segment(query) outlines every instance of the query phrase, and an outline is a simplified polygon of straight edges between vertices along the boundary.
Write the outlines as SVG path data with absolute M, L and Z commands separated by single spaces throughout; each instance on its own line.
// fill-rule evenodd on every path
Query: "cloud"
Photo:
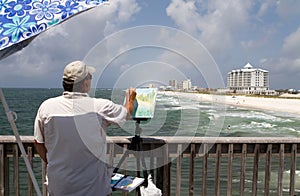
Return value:
M 282 50 L 284 55 L 285 56 L 291 58 L 300 58 L 300 52 L 299 54 L 300 48 L 300 26 L 298 29 L 287 37 L 286 37 L 284 41 Z
M 299 78 L 300 72 L 300 52 L 299 54 L 300 48 L 300 44 L 299 46 L 300 40 L 300 27 L 294 32 L 293 32 L 284 39 L 284 42 L 282 47 L 282 51 L 279 57 L 277 58 L 273 58 L 266 61 L 267 66 L 272 67 L 273 70 L 279 73 L 286 74 L 288 73 L 291 77 L 296 74 Z
M 173 0 L 167 8 L 166 10 L 167 14 L 177 25 L 181 29 L 191 34 L 201 41 L 207 48 L 214 53 L 217 52 L 221 53 L 227 50 L 232 47 L 235 35 L 247 24 L 248 15 L 248 11 L 251 6 L 251 1 L 248 0 L 244 1 L 224 1 L 220 0 L 212 1 L 195 1 Z M 207 7 L 203 8 L 204 3 Z
M 298 78 L 300 75 L 300 52 L 299 54 L 300 48 L 300 26 L 296 31 L 287 36 L 284 41 L 282 49 L 282 57 L 278 59 L 280 70 L 287 70 L 291 73 L 298 73 Z
M 166 24 L 179 29 L 192 36 L 196 41 L 200 41 L 204 48 L 208 50 L 218 64 L 225 77 L 227 72 L 233 67 L 248 61 L 269 70 L 271 74 L 279 74 L 283 76 L 292 73 L 292 77 L 288 76 L 286 81 L 296 76 L 299 71 L 299 43 L 299 24 L 298 20 L 300 13 L 299 5 L 300 1 L 296 0 L 282 0 L 278 1 L 268 0 L 261 1 L 257 0 L 231 0 L 227 1 L 221 0 L 171 0 L 164 3 L 165 7 L 155 1 L 116 0 L 110 1 L 110 5 L 103 5 L 78 15 L 63 23 L 54 27 L 38 36 L 32 43 L 23 50 L 1 61 L 0 83 L 5 85 L 13 81 L 17 84 L 23 85 L 22 79 L 34 82 L 36 86 L 60 86 L 62 70 L 65 64 L 72 60 L 79 59 L 84 59 L 93 47 L 104 39 L 127 27 L 133 27 L 137 24 Z M 128 35 L 117 40 L 110 39 L 108 43 L 89 60 L 115 58 L 109 54 L 126 52 L 112 62 L 110 72 L 116 78 L 131 66 L 144 62 L 157 61 L 164 65 L 169 64 L 180 70 L 187 76 L 194 72 L 192 63 L 188 63 L 185 58 L 169 50 L 165 51 L 145 48 L 139 51 L 125 52 L 131 47 L 126 41 L 133 40 L 142 40 L 149 37 L 153 37 L 151 33 L 142 32 L 137 35 Z M 199 55 L 199 51 L 185 43 L 181 36 L 175 34 L 171 35 L 167 32 L 161 31 L 151 43 L 164 44 L 171 48 L 184 51 L 192 57 Z M 159 13 L 160 20 L 150 14 L 155 8 Z M 105 81 L 108 85 L 112 80 L 111 74 Z
M 170 4 L 166 9 L 166 11 L 167 15 L 171 17 L 177 25 L 178 26 L 182 29 L 188 32 L 193 34 L 199 30 L 198 26 L 197 21 L 200 17 L 197 11 L 194 1 L 188 1 L 186 2 L 182 0 L 173 0 Z
M 91 48 L 105 37 L 105 33 L 109 27 L 109 24 L 114 24 L 115 28 L 114 29 L 118 28 L 131 20 L 140 9 L 135 0 L 121 1 L 123 0 L 110 1 L 110 5 L 103 5 L 79 14 L 64 22 L 48 30 L 40 35 L 28 46 L 21 51 L 1 61 L 0 65 L 1 69 L 0 76 L 0 82 L 2 86 L 9 85 L 10 80 L 17 80 L 17 78 L 32 79 L 34 84 L 36 78 L 43 81 L 32 85 L 35 86 L 47 85 L 54 86 L 60 85 L 60 81 L 64 65 L 73 60 L 82 59 Z M 19 85 L 23 85 L 20 79 Z
M 111 1 L 109 18 L 106 23 L 106 26 L 104 31 L 106 35 L 110 35 L 109 34 L 118 30 L 120 30 L 119 29 L 121 25 L 129 22 L 134 19 L 134 15 L 140 12 L 141 8 L 138 3 L 134 0 L 125 0 L 127 1 L 119 0 L 113 0 L 115 1 Z
M 98 73 L 99 84 L 104 85 L 108 79 L 112 82 L 117 81 L 119 77 L 125 73 L 129 76 L 134 73 L 136 78 L 133 77 L 124 77 L 130 82 L 141 84 L 144 79 L 150 76 L 157 81 L 161 81 L 164 83 L 170 79 L 178 79 L 175 77 L 181 77 L 179 80 L 183 77 L 197 79 L 204 77 L 207 83 L 211 86 L 220 86 L 222 80 L 218 77 L 219 71 L 214 60 L 206 49 L 200 42 L 188 34 L 180 30 L 163 26 L 146 25 L 123 30 L 108 36 L 106 40 L 93 49 L 93 53 L 91 53 L 85 58 L 93 60 L 93 64 L 97 64 L 99 70 L 105 70 Z M 129 84 L 122 80 L 121 85 Z M 97 55 L 100 50 L 101 54 Z
M 299 15 L 300 13 L 300 1 L 298 0 L 278 0 L 277 3 L 277 8 L 276 10 L 279 16 L 283 18 L 288 18 L 289 20 L 292 16 Z
M 275 8 L 278 6 L 278 2 L 277 2 L 273 0 L 263 0 L 265 1 L 257 2 L 256 1 L 256 6 L 260 7 L 259 8 L 256 14 L 256 17 L 261 21 L 259 22 L 263 22 L 263 19 L 259 19 L 261 18 L 268 15 L 269 12 L 272 12 L 277 9 Z M 255 6 L 255 3 L 254 4 Z
M 216 61 L 223 64 L 219 67 L 224 69 L 226 63 L 236 64 L 240 61 L 252 61 L 260 63 L 265 68 L 270 70 L 270 74 L 281 74 L 283 79 L 285 75 L 294 75 L 287 78 L 286 85 L 289 79 L 295 80 L 295 77 L 299 77 L 300 66 L 299 65 L 299 53 L 296 52 L 300 50 L 299 29 L 295 31 L 295 24 L 297 24 L 300 12 L 300 1 L 294 0 L 281 0 L 275 1 L 271 0 L 259 1 L 245 0 L 247 1 L 228 1 L 216 0 L 212 1 L 206 0 L 172 0 L 166 10 L 167 15 L 174 21 L 178 28 L 189 33 L 201 42 L 212 54 Z

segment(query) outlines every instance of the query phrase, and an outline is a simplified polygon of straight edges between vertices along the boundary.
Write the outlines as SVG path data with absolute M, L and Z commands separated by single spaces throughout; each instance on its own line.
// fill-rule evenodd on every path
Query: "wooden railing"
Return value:
M 164 195 L 267 195 L 299 195 L 300 189 L 300 177 L 297 171 L 300 170 L 300 162 L 299 158 L 300 154 L 300 138 L 268 138 L 260 137 L 256 138 L 234 137 L 205 138 L 199 137 L 189 138 L 191 137 L 148 137 L 143 139 L 143 149 L 148 171 L 152 174 L 154 183 L 161 189 Z M 26 170 L 16 142 L 13 136 L 0 136 L 0 195 L 33 195 L 34 191 L 32 184 L 29 177 L 27 177 Z M 43 187 L 43 194 L 46 195 L 46 187 L 41 185 L 45 177 L 45 166 L 37 155 L 33 145 L 33 139 L 30 135 L 21 137 L 34 171 L 41 187 Z M 126 137 L 108 137 L 108 161 L 116 165 L 126 150 L 130 143 L 130 138 Z M 121 172 L 129 172 L 130 164 L 134 164 L 135 157 L 130 155 L 124 162 L 124 167 Z

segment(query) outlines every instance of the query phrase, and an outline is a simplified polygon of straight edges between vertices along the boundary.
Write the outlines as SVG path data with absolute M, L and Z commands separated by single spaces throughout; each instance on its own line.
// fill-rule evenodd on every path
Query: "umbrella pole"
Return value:
M 2 103 L 8 120 L 15 136 L 17 142 L 22 155 L 26 165 L 28 171 L 38 196 L 42 196 L 42 194 L 38 185 L 37 181 L 35 177 L 30 163 L 24 147 L 19 135 L 12 112 L 10 111 L 6 101 L 1 87 L 0 90 L 0 98 Z

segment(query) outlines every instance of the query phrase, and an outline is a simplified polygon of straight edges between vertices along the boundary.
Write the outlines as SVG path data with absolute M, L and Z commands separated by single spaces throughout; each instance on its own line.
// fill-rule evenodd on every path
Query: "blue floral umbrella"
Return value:
M 36 36 L 48 29 L 66 20 L 75 15 L 92 8 L 101 5 L 109 0 L 0 0 L 0 60 L 12 54 L 28 45 Z M 4 107 L 7 117 L 15 136 L 27 168 L 38 196 L 43 196 L 36 180 L 21 140 L 16 126 L 14 122 L 14 113 L 10 111 L 0 86 L 0 100 Z
M 64 21 L 78 13 L 82 12 L 106 2 L 109 0 L 0 0 L 0 60 L 27 46 L 38 34 Z

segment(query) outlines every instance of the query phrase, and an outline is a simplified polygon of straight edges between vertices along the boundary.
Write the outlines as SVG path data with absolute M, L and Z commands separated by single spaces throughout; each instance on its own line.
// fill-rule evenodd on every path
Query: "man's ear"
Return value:
M 82 90 L 83 88 L 84 92 L 88 92 L 89 90 L 89 85 L 90 85 L 88 80 L 84 80 L 82 84 Z

